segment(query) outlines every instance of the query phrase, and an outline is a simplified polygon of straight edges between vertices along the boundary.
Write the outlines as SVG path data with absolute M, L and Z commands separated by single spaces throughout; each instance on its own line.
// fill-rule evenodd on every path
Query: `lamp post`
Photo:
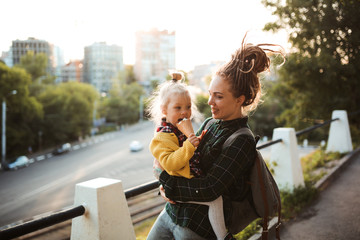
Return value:
M 143 97 L 145 96 L 141 95 L 140 94 L 139 105 L 139 122 L 141 123 L 143 120 Z
M 4 164 L 5 164 L 6 158 L 6 97 L 11 95 L 15 95 L 17 92 L 16 90 L 12 90 L 9 94 L 4 97 L 3 96 L 2 107 L 2 154 L 1 165 Z

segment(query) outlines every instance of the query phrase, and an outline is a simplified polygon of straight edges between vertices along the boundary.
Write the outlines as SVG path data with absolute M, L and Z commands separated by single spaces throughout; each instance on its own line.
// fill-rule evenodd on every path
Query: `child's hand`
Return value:
M 193 146 L 196 147 L 199 145 L 200 141 L 197 136 L 193 133 L 191 133 L 188 138 L 188 139 Z
M 198 138 L 200 142 L 206 133 L 207 131 L 207 130 L 206 128 L 205 131 L 204 129 L 199 137 Z

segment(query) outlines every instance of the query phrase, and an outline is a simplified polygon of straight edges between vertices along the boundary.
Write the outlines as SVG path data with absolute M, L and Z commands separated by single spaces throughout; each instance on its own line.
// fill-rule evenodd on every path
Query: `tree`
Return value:
M 24 69 L 31 75 L 33 81 L 40 78 L 41 77 L 46 75 L 47 62 L 47 58 L 46 54 L 42 53 L 35 54 L 33 51 L 28 51 L 27 53 L 20 58 L 20 62 L 17 66 Z
M 67 83 L 62 83 L 56 86 L 48 87 L 39 97 L 40 100 L 44 107 L 43 138 L 45 139 L 44 144 L 47 146 L 51 146 L 69 141 L 77 140 L 80 137 L 88 135 L 92 126 L 94 107 L 95 100 L 98 98 L 98 94 L 92 86 L 84 83 L 69 82 Z
M 143 93 L 143 88 L 136 82 L 129 84 L 123 84 L 115 83 L 109 93 L 109 97 L 104 99 L 100 105 L 101 111 L 101 115 L 106 117 L 107 122 L 112 122 L 118 125 L 125 124 L 133 123 L 139 120 L 139 115 L 140 97 Z
M 134 69 L 133 65 L 125 65 L 125 82 L 126 84 L 130 84 L 136 82 L 136 78 L 135 76 Z
M 283 105 L 285 110 L 277 120 L 288 126 L 302 128 L 317 121 L 330 119 L 332 110 L 343 109 L 350 113 L 360 109 L 360 83 L 357 72 L 360 61 L 360 33 L 359 28 L 360 16 L 357 11 L 360 7 L 360 0 L 346 1 L 319 0 L 315 1 L 305 0 L 287 0 L 284 4 L 280 1 L 274 0 L 262 0 L 263 4 L 272 9 L 274 14 L 279 17 L 279 21 L 267 24 L 264 29 L 270 31 L 275 31 L 286 28 L 289 32 L 289 40 L 293 47 L 285 65 L 280 69 L 278 83 L 274 90 L 274 95 L 278 97 L 279 101 L 286 101 Z M 360 117 L 350 120 L 355 130 L 360 128 Z
M 20 58 L 20 62 L 17 66 L 26 70 L 31 76 L 31 84 L 29 87 L 30 95 L 34 96 L 38 96 L 44 89 L 48 85 L 54 84 L 55 77 L 50 75 L 47 71 L 48 63 L 47 57 L 45 53 L 39 53 L 35 54 L 33 51 L 29 51 Z
M 198 94 L 196 97 L 196 104 L 197 108 L 202 115 L 203 113 L 204 118 L 212 117 L 211 116 L 211 109 L 209 105 L 208 104 L 209 95 L 207 94 Z
M 43 115 L 43 111 L 42 106 L 34 97 L 30 96 L 28 88 L 31 83 L 31 76 L 23 69 L 16 67 L 10 68 L 0 62 L 0 95 L 1 99 L 6 99 L 7 110 L 6 133 L 7 143 L 6 141 L 7 156 L 11 157 L 26 153 L 29 146 L 33 147 L 37 145 L 37 135 L 37 131 L 39 123 L 42 121 Z M 17 90 L 17 94 L 12 96 L 8 94 L 13 90 Z

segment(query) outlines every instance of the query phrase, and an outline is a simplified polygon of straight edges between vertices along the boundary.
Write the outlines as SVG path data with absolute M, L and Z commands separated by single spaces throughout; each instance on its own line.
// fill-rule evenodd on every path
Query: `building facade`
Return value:
M 83 78 L 84 82 L 91 84 L 100 92 L 108 92 L 111 88 L 113 79 L 115 79 L 120 71 L 124 70 L 123 57 L 123 48 L 119 46 L 115 45 L 108 45 L 104 42 L 98 42 L 100 43 L 95 43 L 90 46 L 85 47 L 84 51 L 83 74 Z
M 53 56 L 54 62 L 54 74 L 56 77 L 55 82 L 57 83 L 61 82 L 61 74 L 62 68 L 65 64 L 64 55 L 63 50 L 59 47 L 54 45 L 53 52 L 54 58 Z
M 68 82 L 73 81 L 78 82 L 82 82 L 83 76 L 83 61 L 81 60 L 73 60 L 68 63 L 61 68 L 61 82 Z
M 41 40 L 34 38 L 29 38 L 26 40 L 16 40 L 12 41 L 12 48 L 11 46 L 12 54 L 12 64 L 15 65 L 20 63 L 20 59 L 23 55 L 27 54 L 28 51 L 33 51 L 34 53 L 35 54 L 42 53 L 46 54 L 48 61 L 47 72 L 51 74 L 54 74 L 55 62 L 54 63 L 53 45 L 47 42 L 48 41 Z
M 151 81 L 154 80 L 161 82 L 165 81 L 167 76 L 169 75 L 169 70 L 175 70 L 175 32 L 168 32 L 167 30 L 161 31 L 156 30 L 158 29 L 154 29 L 146 32 L 144 31 L 140 31 L 136 33 L 136 56 L 134 68 L 134 72 L 137 79 L 141 84 L 145 86 L 149 86 Z
M 212 62 L 208 64 L 204 64 L 195 66 L 194 67 L 193 71 L 189 75 L 189 84 L 194 85 L 206 92 L 208 91 L 208 86 L 209 82 L 206 82 L 206 78 L 211 77 L 220 66 L 226 62 L 219 61 L 217 62 Z
M 6 52 L 4 51 L 3 51 L 1 56 L 0 58 L 7 66 L 12 67 L 13 65 L 12 53 L 12 49 L 10 47 L 10 50 Z

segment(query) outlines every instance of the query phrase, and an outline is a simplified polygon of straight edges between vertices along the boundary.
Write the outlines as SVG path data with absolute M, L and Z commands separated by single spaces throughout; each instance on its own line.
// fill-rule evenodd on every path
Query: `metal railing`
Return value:
M 0 231 L 0 240 L 10 239 L 22 236 L 32 232 L 46 228 L 54 225 L 74 218 L 85 214 L 86 210 L 85 206 L 81 205 L 79 206 L 71 207 L 67 209 L 56 212 L 44 217 L 26 222 L 4 229 Z M 155 180 L 148 183 L 143 184 L 129 189 L 124 191 L 126 199 L 137 196 L 157 188 L 159 184 L 157 180 Z
M 25 235 L 26 234 L 66 221 L 82 215 L 86 212 L 86 208 L 81 205 L 79 206 L 73 207 L 62 211 L 56 212 L 48 216 L 35 220 L 27 222 L 14 226 L 12 226 L 6 229 L 0 230 L 0 239 L 9 239 Z M 126 199 L 131 198 L 155 189 L 160 185 L 157 179 L 153 181 L 149 182 L 127 190 L 125 190 L 125 195 Z M 339 120 L 339 118 L 335 118 L 324 122 L 296 132 L 296 137 L 312 131 L 323 126 L 330 124 L 331 122 Z M 276 140 L 270 141 L 257 147 L 258 150 L 271 146 L 282 141 L 282 139 L 278 139 Z M 360 110 L 351 114 L 352 115 L 360 113 Z

